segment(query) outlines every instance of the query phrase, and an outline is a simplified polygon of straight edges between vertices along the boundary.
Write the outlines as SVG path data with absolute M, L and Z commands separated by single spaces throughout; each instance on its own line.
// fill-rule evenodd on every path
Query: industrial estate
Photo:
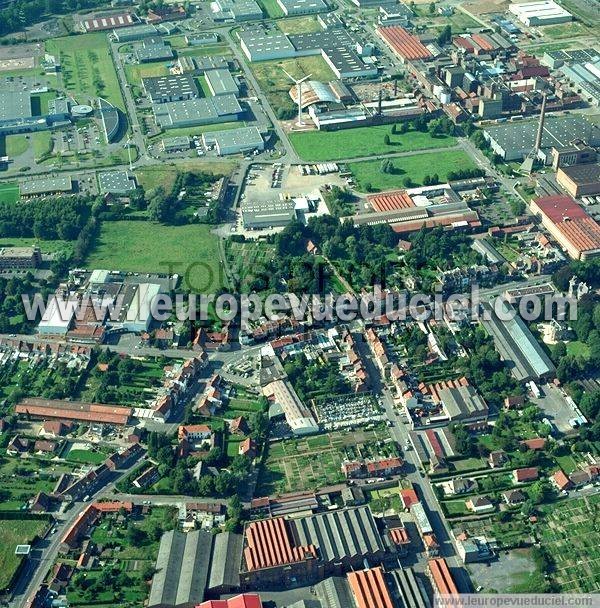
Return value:
M 600 6 L 597 0 L 197 0 L 7 1 L 0 4 L 0 601 L 12 608 L 431 608 L 439 596 L 503 594 L 599 594 L 600 577 Z M 333 299 L 354 302 L 356 315 L 331 314 Z M 319 306 L 297 310 L 306 296 L 319 297 Z M 244 315 L 236 304 L 252 299 L 254 314 Z

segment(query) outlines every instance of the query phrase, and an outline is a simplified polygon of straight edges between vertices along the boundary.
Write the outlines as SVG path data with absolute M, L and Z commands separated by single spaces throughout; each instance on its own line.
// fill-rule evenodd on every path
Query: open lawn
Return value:
M 51 254 L 60 251 L 70 250 L 72 243 L 67 241 L 58 240 L 52 241 L 45 241 L 34 238 L 25 238 L 5 237 L 0 239 L 0 247 L 23 247 L 38 246 L 42 253 Z
M 211 234 L 211 227 L 207 225 L 166 226 L 143 221 L 116 221 L 103 223 L 98 239 L 87 261 L 87 268 L 100 268 L 115 269 L 134 272 L 148 272 L 177 273 L 183 276 L 184 286 L 196 292 L 212 293 L 223 284 L 219 259 L 217 237 Z
M 323 31 L 323 29 L 319 23 L 316 15 L 306 15 L 308 16 L 293 17 L 280 20 L 277 22 L 277 26 L 283 33 L 290 34 L 298 34 Z
M 17 183 L 4 182 L 0 182 L 0 203 L 4 202 L 11 203 L 16 202 L 19 198 L 19 187 Z
M 119 86 L 115 69 L 109 50 L 106 33 L 102 32 L 53 39 L 46 41 L 46 52 L 57 55 L 60 61 L 64 87 L 73 95 L 86 97 L 86 101 L 91 97 L 102 97 L 123 110 L 125 109 Z
M 142 78 L 161 76 L 169 75 L 169 72 L 166 63 L 155 62 L 153 63 L 137 64 L 125 66 L 125 73 L 127 80 L 130 85 L 140 85 Z
M 26 152 L 29 146 L 28 136 L 21 134 L 17 134 L 13 135 L 6 135 L 6 154 L 12 158 L 17 157 L 21 155 Z
M 335 75 L 324 59 L 320 56 L 310 56 L 291 59 L 253 62 L 250 66 L 261 88 L 265 93 L 276 114 L 281 110 L 293 113 L 297 109 L 289 94 L 290 88 L 293 84 L 283 70 L 287 71 L 293 78 L 300 78 L 311 75 L 311 79 L 323 82 L 328 82 L 335 79 Z
M 47 520 L 31 519 L 27 519 L 23 518 L 16 520 L 10 520 L 0 519 L 0 556 L 0 591 L 6 588 L 23 558 L 14 554 L 14 551 L 17 544 L 28 544 L 33 540 L 36 535 L 42 535 L 48 524 Z
M 70 449 L 67 454 L 62 456 L 68 460 L 80 463 L 96 465 L 106 460 L 107 456 L 106 453 L 84 449 Z
M 290 140 L 296 151 L 304 161 L 321 162 L 353 158 L 413 151 L 432 148 L 446 148 L 454 145 L 456 141 L 455 137 L 441 136 L 434 138 L 427 132 L 410 131 L 404 134 L 391 134 L 392 125 L 378 125 L 380 126 L 362 127 L 337 131 L 312 131 L 304 133 L 290 133 Z M 390 141 L 389 145 L 384 142 L 385 136 L 389 136 Z M 402 166 L 399 160 L 398 167 Z M 381 164 L 377 162 L 378 169 Z
M 258 0 L 258 3 L 266 14 L 272 18 L 279 18 L 284 16 L 283 12 L 276 0 Z
M 410 178 L 415 185 L 421 185 L 425 175 L 432 175 L 436 173 L 442 183 L 446 178 L 447 172 L 470 168 L 476 168 L 475 164 L 466 153 L 460 150 L 430 152 L 391 159 L 394 167 L 394 173 L 382 173 L 380 160 L 351 163 L 347 166 L 353 174 L 359 190 L 364 191 L 382 191 L 403 188 L 403 183 L 406 178 Z
M 33 148 L 35 158 L 38 159 L 41 157 L 52 153 L 54 142 L 52 134 L 50 131 L 40 131 L 31 134 L 31 141 Z

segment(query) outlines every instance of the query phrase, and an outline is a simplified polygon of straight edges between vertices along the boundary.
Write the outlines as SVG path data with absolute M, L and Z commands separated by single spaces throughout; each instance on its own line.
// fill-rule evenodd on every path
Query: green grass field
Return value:
M 475 164 L 465 152 L 458 150 L 418 154 L 391 159 L 395 168 L 395 173 L 381 173 L 381 161 L 379 160 L 349 163 L 348 168 L 353 174 L 359 190 L 366 191 L 369 183 L 372 191 L 382 191 L 403 188 L 403 180 L 408 177 L 416 184 L 421 184 L 425 175 L 437 173 L 441 181 L 445 180 L 448 172 L 468 168 L 476 168 Z
M 67 90 L 75 96 L 94 97 L 100 96 L 125 111 L 123 99 L 120 90 L 114 65 L 110 55 L 106 33 L 93 33 L 82 35 L 51 39 L 46 42 L 46 51 L 59 57 L 62 66 L 63 82 Z
M 17 544 L 29 544 L 35 536 L 43 533 L 49 523 L 44 520 L 21 519 L 17 520 L 6 520 L 0 519 L 0 546 L 2 549 L 0 552 L 0 590 L 6 589 L 23 557 L 14 555 L 14 551 Z
M 17 157 L 25 153 L 29 147 L 29 141 L 26 135 L 18 134 L 13 135 L 6 135 L 6 154 L 12 158 Z
M 284 16 L 283 12 L 276 0 L 258 0 L 258 3 L 266 14 L 272 18 L 279 18 Z
M 316 15 L 306 15 L 308 16 L 293 17 L 280 20 L 277 22 L 277 26 L 283 33 L 290 34 L 297 34 L 324 31 L 319 23 Z
M 0 182 L 0 202 L 15 203 L 19 198 L 19 187 L 17 183 Z
M 0 238 L 0 247 L 23 247 L 38 246 L 42 253 L 50 254 L 67 249 L 72 247 L 72 243 L 67 241 L 60 240 L 48 241 L 41 240 L 33 238 L 2 237 L 4 238 Z
M 64 456 L 67 460 L 79 463 L 97 465 L 107 459 L 107 455 L 102 452 L 93 451 L 85 449 L 70 449 L 68 453 Z
M 402 152 L 408 152 L 432 148 L 444 148 L 452 146 L 456 143 L 456 138 L 447 136 L 433 138 L 426 132 L 411 131 L 405 134 L 392 134 L 390 125 L 365 127 L 336 131 L 314 131 L 303 133 L 290 133 L 290 140 L 296 151 L 304 161 L 321 162 Z M 386 145 L 383 140 L 387 134 L 390 139 L 390 144 Z
M 183 275 L 184 285 L 194 291 L 210 293 L 219 288 L 222 284 L 217 237 L 210 233 L 211 227 L 207 225 L 166 226 L 143 221 L 116 221 L 103 223 L 97 242 L 87 260 L 86 267 L 137 272 L 157 272 L 168 273 L 171 264 L 171 272 Z
M 47 154 L 51 154 L 53 149 L 53 137 L 51 131 L 40 131 L 31 134 L 31 141 L 33 146 L 34 156 L 37 159 Z

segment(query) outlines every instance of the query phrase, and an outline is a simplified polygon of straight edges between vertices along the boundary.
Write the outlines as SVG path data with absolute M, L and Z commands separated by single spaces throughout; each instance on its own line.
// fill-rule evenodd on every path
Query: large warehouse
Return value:
M 546 164 L 550 164 L 552 159 L 551 151 L 553 147 L 564 147 L 576 140 L 581 140 L 592 146 L 600 146 L 600 129 L 582 116 L 567 115 L 569 116 L 547 116 L 545 120 L 539 157 Z M 527 156 L 534 148 L 539 123 L 538 119 L 509 122 L 486 127 L 484 133 L 493 151 L 506 161 L 521 160 Z
M 246 528 L 243 564 L 240 576 L 242 586 L 278 587 L 296 584 L 309 584 L 333 575 L 339 575 L 350 570 L 363 568 L 366 560 L 377 565 L 385 558 L 387 551 L 369 506 L 326 512 L 289 520 L 281 517 L 251 522 Z
M 487 303 L 483 305 L 484 313 L 483 325 L 494 340 L 496 349 L 507 364 L 516 380 L 522 382 L 552 377 L 555 373 L 555 368 L 548 356 L 519 315 L 507 302 L 500 302 L 502 317 L 512 317 L 507 320 L 501 319 L 491 305 Z
M 16 405 L 14 413 L 46 420 L 56 419 L 92 423 L 104 423 L 122 425 L 128 424 L 132 414 L 132 409 L 118 406 L 83 402 L 44 399 L 40 398 L 26 398 Z
M 570 166 L 560 167 L 556 175 L 557 183 L 563 187 L 571 196 L 576 197 L 594 195 L 600 194 L 600 165 L 595 163 L 589 163 Z
M 377 75 L 377 68 L 364 62 L 355 51 L 356 44 L 344 28 L 338 27 L 320 31 L 288 35 L 261 27 L 251 27 L 239 33 L 241 47 L 247 57 L 251 61 L 262 61 L 302 56 L 321 55 L 339 79 L 352 78 L 372 77 Z
M 157 123 L 164 129 L 188 127 L 237 121 L 243 111 L 235 95 L 231 94 L 227 94 L 208 98 L 188 99 L 188 100 L 154 104 L 153 109 Z
M 174 75 L 142 78 L 142 88 L 153 104 L 164 103 L 199 98 L 199 92 L 194 77 L 189 74 Z
M 519 3 L 512 3 L 509 7 L 509 11 L 517 17 L 521 22 L 527 26 L 540 26 L 556 24 L 572 21 L 572 15 L 553 0 L 543 0 L 541 1 Z
M 253 126 L 210 132 L 203 134 L 203 142 L 206 147 L 214 147 L 219 156 L 249 152 L 256 150 L 263 151 L 265 146 L 263 138 L 257 126 Z
M 584 260 L 600 255 L 600 226 L 576 201 L 569 196 L 558 195 L 539 198 L 531 201 L 530 206 L 532 212 L 541 216 L 542 224 L 573 259 Z

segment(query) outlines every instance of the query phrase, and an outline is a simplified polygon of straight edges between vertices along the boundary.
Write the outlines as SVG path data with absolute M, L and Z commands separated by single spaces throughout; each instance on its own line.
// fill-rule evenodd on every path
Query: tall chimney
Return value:
M 535 143 L 535 147 L 534 149 L 536 156 L 540 149 L 542 141 L 544 124 L 545 118 L 547 97 L 547 93 L 543 91 L 542 103 L 539 123 Z

